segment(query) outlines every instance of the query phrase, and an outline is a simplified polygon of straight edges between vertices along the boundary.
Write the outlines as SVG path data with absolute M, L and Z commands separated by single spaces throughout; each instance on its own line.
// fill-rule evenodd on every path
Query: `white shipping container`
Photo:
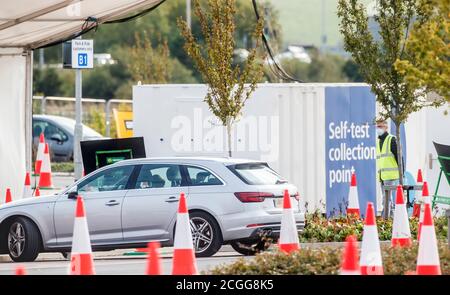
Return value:
M 326 198 L 326 160 L 325 143 L 326 139 L 325 116 L 325 87 L 369 87 L 360 83 L 295 84 L 260 84 L 243 109 L 243 115 L 234 128 L 232 141 L 233 157 L 256 159 L 266 161 L 277 171 L 298 187 L 302 199 L 307 202 L 309 211 L 317 209 L 324 211 Z M 165 85 L 138 85 L 133 88 L 134 136 L 144 136 L 147 156 L 183 156 L 190 155 L 227 156 L 225 129 L 212 114 L 204 100 L 208 87 L 201 84 L 169 84 Z M 435 159 L 432 170 L 429 170 L 429 153 L 437 156 L 431 141 L 435 140 L 444 144 L 450 144 L 450 133 L 436 126 L 449 126 L 449 116 L 445 116 L 443 111 L 446 107 L 442 109 L 427 109 L 413 115 L 405 126 L 407 137 L 407 170 L 414 174 L 420 166 L 424 170 L 425 176 L 429 176 L 430 188 L 433 192 L 437 177 Z M 450 191 L 444 182 L 442 191 L 450 196 Z M 382 199 L 378 195 L 377 204 Z

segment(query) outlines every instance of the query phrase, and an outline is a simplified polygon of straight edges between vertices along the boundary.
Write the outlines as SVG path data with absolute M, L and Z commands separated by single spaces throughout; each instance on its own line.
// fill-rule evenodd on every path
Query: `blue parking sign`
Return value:
M 78 64 L 80 67 L 87 66 L 88 62 L 88 58 L 87 53 L 78 53 Z

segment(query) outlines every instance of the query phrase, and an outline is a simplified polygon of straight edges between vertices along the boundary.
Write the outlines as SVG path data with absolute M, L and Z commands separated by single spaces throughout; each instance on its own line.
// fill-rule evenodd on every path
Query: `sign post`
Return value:
M 75 84 L 75 96 L 76 100 L 75 109 L 75 120 L 76 120 L 74 136 L 74 153 L 73 157 L 74 159 L 75 181 L 82 177 L 82 161 L 80 143 L 83 134 L 82 125 L 82 73 L 81 69 L 88 69 L 93 68 L 93 40 L 82 40 L 80 35 L 77 39 L 72 40 L 71 53 L 71 64 L 73 69 L 76 69 Z

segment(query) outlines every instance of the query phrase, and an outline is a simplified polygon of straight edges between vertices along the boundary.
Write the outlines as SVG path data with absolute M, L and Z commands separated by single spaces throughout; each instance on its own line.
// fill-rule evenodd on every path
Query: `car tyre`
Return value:
M 7 243 L 7 247 L 9 255 L 13 261 L 18 262 L 30 262 L 34 261 L 37 257 L 39 253 L 41 244 L 41 239 L 39 231 L 36 225 L 30 220 L 22 217 L 18 217 L 13 220 L 9 226 L 6 237 Z
M 216 220 L 212 216 L 205 212 L 199 211 L 193 211 L 195 212 L 189 213 L 191 229 L 196 257 L 209 257 L 213 255 L 218 252 L 222 245 L 223 241 L 221 231 L 219 226 Z M 209 237 L 209 242 L 207 241 Z
M 259 240 L 255 242 L 236 241 L 230 242 L 231 247 L 237 252 L 243 255 L 248 256 L 252 256 L 258 253 L 265 251 L 270 247 L 270 243 L 269 243 L 264 240 Z

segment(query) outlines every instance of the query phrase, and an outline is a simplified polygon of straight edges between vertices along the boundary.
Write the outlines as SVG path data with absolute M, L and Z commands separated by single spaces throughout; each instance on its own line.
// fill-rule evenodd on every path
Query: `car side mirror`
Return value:
M 69 192 L 68 195 L 68 199 L 77 199 L 78 195 L 78 192 L 76 191 L 71 191 L 73 192 Z
M 56 142 L 61 143 L 63 140 L 61 135 L 57 133 L 56 133 L 52 135 L 50 139 L 54 141 L 58 141 Z

